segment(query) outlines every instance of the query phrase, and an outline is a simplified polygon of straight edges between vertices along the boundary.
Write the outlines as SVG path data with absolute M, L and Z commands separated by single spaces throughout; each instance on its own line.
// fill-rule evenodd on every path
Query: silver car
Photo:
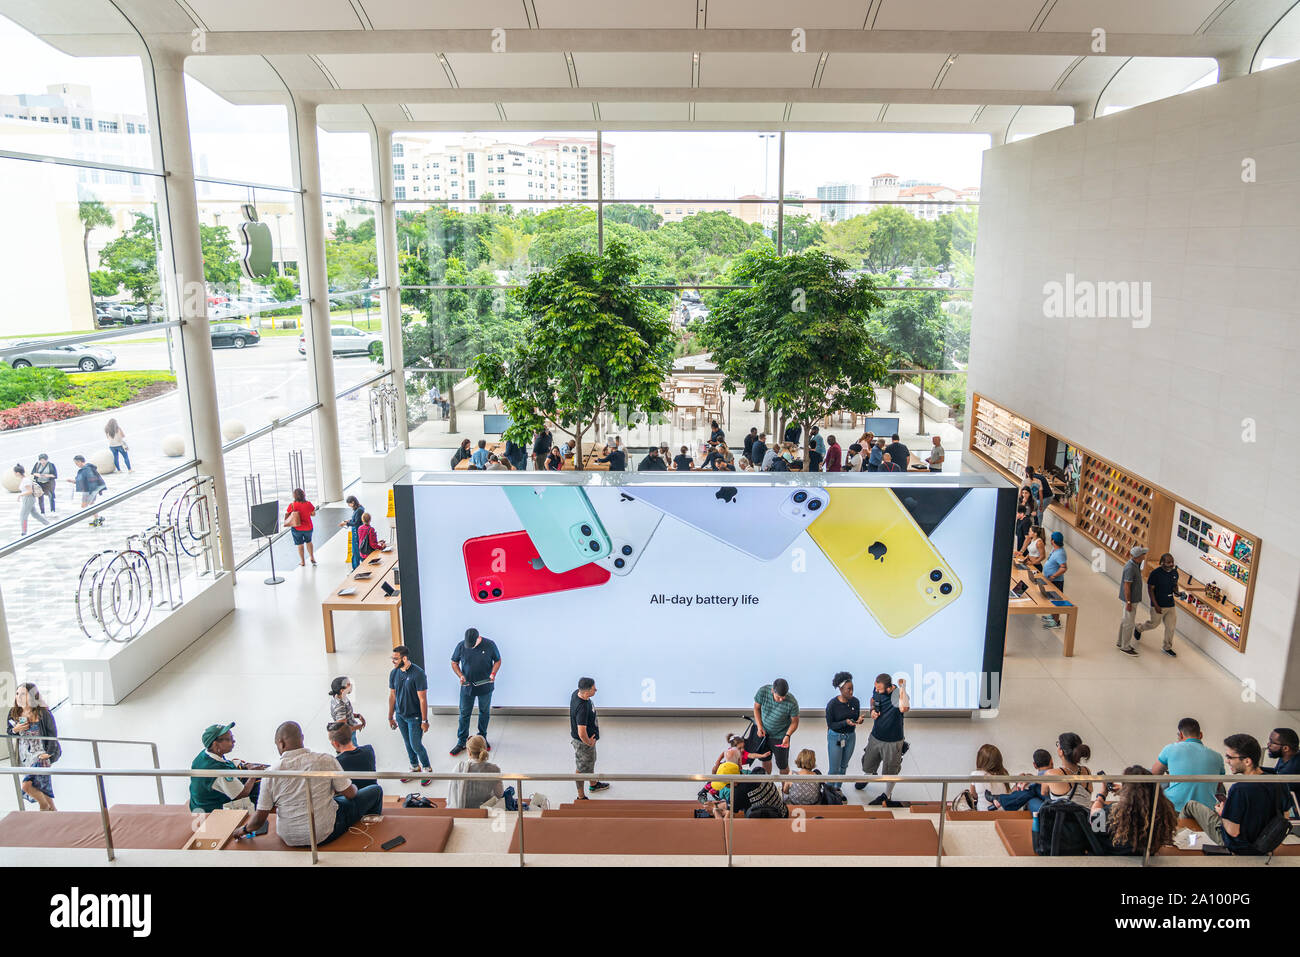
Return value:
M 381 336 L 368 333 L 351 326 L 335 324 L 331 329 L 331 351 L 334 356 L 349 355 L 369 355 L 382 348 L 382 340 Z M 300 335 L 298 350 L 301 355 L 306 356 L 306 346 L 305 335 Z
M 31 347 L 22 351 L 8 354 L 4 359 L 15 369 L 36 366 L 79 370 L 83 372 L 93 372 L 113 365 L 116 361 L 115 354 L 103 346 L 81 344 L 59 345 L 47 340 L 30 340 L 14 343 L 13 347 Z

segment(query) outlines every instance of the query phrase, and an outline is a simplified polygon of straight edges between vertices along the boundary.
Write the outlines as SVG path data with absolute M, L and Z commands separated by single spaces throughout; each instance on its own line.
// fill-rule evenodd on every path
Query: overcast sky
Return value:
M 755 133 L 691 132 L 679 133 L 607 133 L 606 138 L 615 148 L 615 198 L 728 199 L 747 194 L 776 195 L 778 142 Z M 817 186 L 843 181 L 868 186 L 871 175 L 889 171 L 905 178 L 959 187 L 978 185 L 982 151 L 991 144 L 984 134 L 788 133 L 786 139 L 786 188 L 815 198 Z M 288 117 L 284 107 L 235 107 L 193 81 L 187 83 L 196 164 L 209 175 L 277 185 L 291 184 Z M 145 86 L 138 58 L 75 58 L 61 53 L 0 16 L 0 93 L 43 93 L 48 84 L 67 82 L 90 85 L 97 109 L 146 114 Z M 321 141 L 326 190 L 341 191 L 350 185 L 373 191 L 363 140 L 356 135 L 336 135 Z M 550 132 L 493 132 L 486 135 L 508 142 L 525 142 Z M 459 134 L 437 133 L 436 139 L 461 139 Z M 571 135 L 594 135 L 579 129 Z

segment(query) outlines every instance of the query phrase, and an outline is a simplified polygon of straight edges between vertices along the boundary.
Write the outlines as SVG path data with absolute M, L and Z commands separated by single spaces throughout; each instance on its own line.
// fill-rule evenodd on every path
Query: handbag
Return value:
M 284 525 L 291 529 L 297 529 L 301 522 L 301 516 L 299 512 L 292 509 L 288 511 Z

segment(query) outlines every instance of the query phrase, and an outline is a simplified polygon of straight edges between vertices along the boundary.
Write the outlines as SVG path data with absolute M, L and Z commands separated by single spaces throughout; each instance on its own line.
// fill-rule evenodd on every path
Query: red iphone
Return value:
M 562 573 L 552 572 L 543 564 L 539 553 L 526 531 L 520 531 L 477 537 L 466 541 L 462 547 L 471 597 L 478 603 L 486 603 L 599 585 L 607 582 L 612 574 L 599 564 L 589 563 Z

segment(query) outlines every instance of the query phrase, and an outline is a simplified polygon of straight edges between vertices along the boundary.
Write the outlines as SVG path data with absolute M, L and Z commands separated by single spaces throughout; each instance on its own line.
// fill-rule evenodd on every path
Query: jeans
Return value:
M 333 796 L 337 806 L 335 825 L 330 835 L 322 840 L 318 841 L 319 846 L 328 843 L 343 835 L 353 825 L 368 815 L 379 814 L 382 808 L 383 796 L 383 788 L 376 783 L 359 789 L 355 797 L 347 798 L 340 795 Z
M 1027 788 L 995 796 L 995 804 L 998 809 L 1008 811 L 1028 810 L 1035 813 L 1043 803 L 1040 784 L 1034 783 Z
M 855 750 L 856 732 L 844 733 L 828 730 L 827 739 L 828 769 L 826 774 L 835 775 L 846 774 L 849 759 Z M 839 782 L 831 783 L 827 786 L 842 790 L 843 784 Z
M 351 566 L 354 571 L 358 567 L 362 559 L 359 548 L 358 532 L 356 528 L 352 528 L 350 532 L 351 552 Z
M 422 720 L 420 716 L 409 716 L 395 713 L 395 719 L 408 755 L 409 764 L 413 767 L 427 768 L 431 766 L 427 752 L 422 743 Z
M 50 508 L 49 510 L 51 514 L 55 513 L 55 483 L 51 482 L 48 486 L 37 485 L 37 501 L 41 513 L 45 514 L 45 498 L 49 497 Z
M 124 462 L 127 469 L 131 469 L 130 460 L 125 447 L 121 446 L 109 446 L 114 458 L 114 470 L 121 469 L 121 463 Z
M 29 517 L 34 518 L 44 525 L 49 525 L 50 523 L 41 512 L 36 512 L 36 500 L 34 496 L 25 495 L 20 498 L 20 516 L 21 534 L 26 535 Z
M 490 714 L 490 705 L 494 689 L 494 683 L 489 683 L 477 686 L 465 684 L 460 687 L 459 708 L 459 720 L 457 734 L 457 747 L 464 747 L 467 740 L 472 711 L 476 698 L 478 702 L 479 714 L 477 725 L 478 734 L 486 738 Z

